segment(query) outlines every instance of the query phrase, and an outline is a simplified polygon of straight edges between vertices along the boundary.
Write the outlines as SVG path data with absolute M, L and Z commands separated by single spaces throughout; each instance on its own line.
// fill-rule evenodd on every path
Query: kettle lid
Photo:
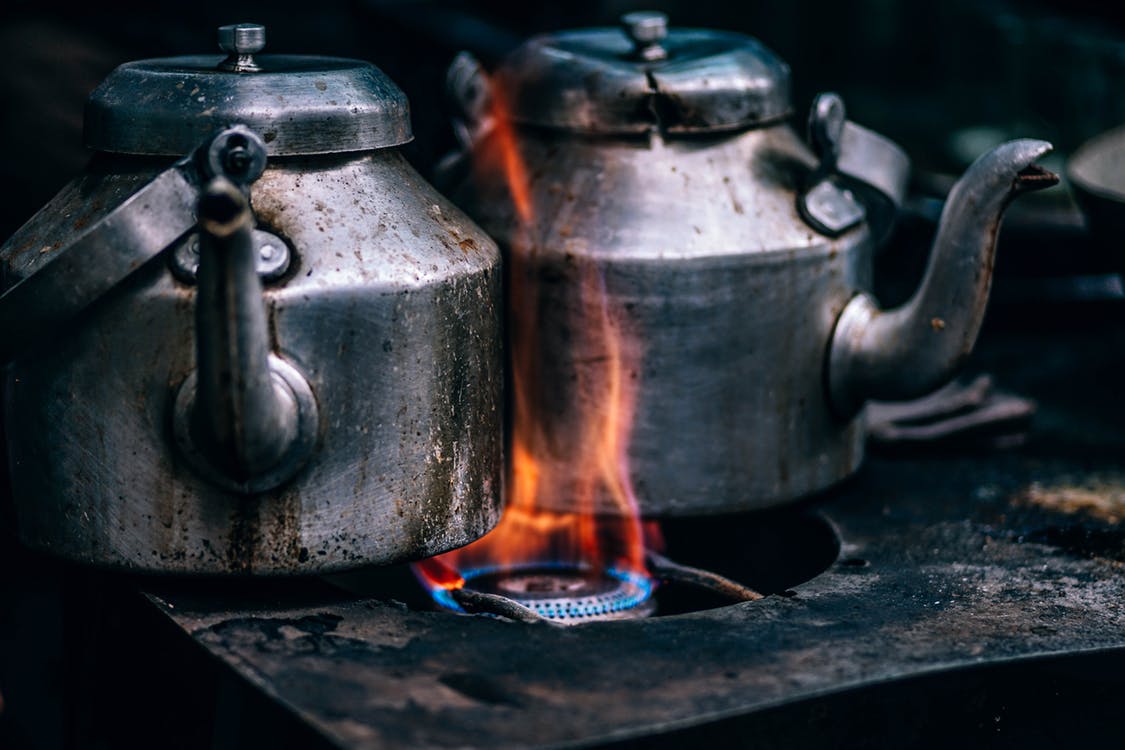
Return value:
M 219 28 L 219 46 L 224 55 L 196 55 L 141 60 L 120 65 L 92 92 L 85 109 L 84 142 L 89 149 L 118 153 L 152 155 L 182 155 L 215 131 L 236 122 L 261 134 L 269 154 L 275 156 L 361 151 L 402 145 L 412 139 L 408 101 L 403 91 L 375 66 L 359 60 L 314 56 L 256 54 L 265 47 L 265 27 L 255 24 L 238 24 Z
M 790 115 L 790 75 L 788 65 L 757 40 L 742 34 L 702 29 L 668 28 L 665 13 L 645 11 L 625 14 L 621 28 L 599 28 L 567 31 L 534 37 L 511 54 L 501 66 L 494 81 L 515 122 L 589 134 L 637 134 L 656 129 L 672 135 L 728 131 L 767 124 Z

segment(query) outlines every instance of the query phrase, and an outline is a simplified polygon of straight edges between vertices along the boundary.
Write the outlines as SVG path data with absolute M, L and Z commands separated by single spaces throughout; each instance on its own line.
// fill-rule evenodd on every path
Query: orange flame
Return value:
M 530 183 L 511 119 L 508 115 L 508 108 L 502 92 L 497 87 L 493 87 L 492 106 L 492 135 L 495 151 L 491 157 L 486 154 L 478 171 L 491 171 L 488 162 L 499 162 L 502 168 L 505 182 L 519 222 L 520 234 L 526 232 L 531 226 L 533 215 Z
M 540 329 L 536 211 L 526 165 L 502 94 L 494 87 L 491 131 L 479 149 L 475 166 L 483 183 L 503 178 L 517 224 L 507 258 L 510 281 L 508 321 L 511 335 L 513 414 L 506 510 L 499 524 L 490 534 L 468 546 L 415 565 L 416 572 L 431 589 L 453 589 L 465 584 L 462 575 L 475 569 L 499 570 L 558 563 L 596 570 L 610 568 L 646 576 L 644 560 L 645 537 L 660 531 L 642 527 L 630 478 L 627 455 L 640 367 L 640 342 L 632 322 L 607 294 L 603 267 L 593 260 L 577 260 L 577 273 L 568 304 L 572 352 L 576 354 L 575 388 L 561 410 L 556 402 L 549 411 L 542 404 L 543 333 Z M 551 447 L 566 444 L 563 461 Z M 609 502 L 615 512 L 595 514 Z

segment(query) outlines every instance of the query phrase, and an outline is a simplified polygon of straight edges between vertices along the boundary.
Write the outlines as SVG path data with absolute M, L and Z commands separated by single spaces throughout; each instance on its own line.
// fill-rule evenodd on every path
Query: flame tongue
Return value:
M 571 578 L 543 578 L 565 587 L 565 581 L 601 579 L 631 587 L 629 600 L 646 601 L 653 587 L 644 565 L 644 535 L 629 475 L 627 454 L 640 361 L 640 341 L 623 309 L 607 294 L 603 269 L 592 258 L 577 258 L 566 290 L 565 319 L 541 320 L 540 258 L 534 250 L 535 214 L 524 161 L 501 96 L 495 96 L 492 132 L 481 148 L 477 165 L 485 181 L 503 176 L 517 221 L 508 258 L 511 277 L 509 313 L 514 398 L 507 502 L 504 517 L 490 534 L 466 547 L 417 564 L 414 572 L 444 606 L 453 602 L 447 593 L 483 575 L 508 574 L 526 582 L 535 578 L 534 571 L 567 569 Z M 541 326 L 566 325 L 569 351 L 551 358 L 573 368 L 575 388 L 565 396 L 567 402 L 546 407 L 541 376 L 546 346 L 558 345 L 560 338 Z M 595 514 L 608 503 L 614 514 Z

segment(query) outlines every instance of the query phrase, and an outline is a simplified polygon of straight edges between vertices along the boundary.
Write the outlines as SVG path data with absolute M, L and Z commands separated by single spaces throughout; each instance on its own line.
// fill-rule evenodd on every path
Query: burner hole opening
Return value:
M 681 565 L 711 571 L 765 595 L 796 596 L 793 588 L 819 575 L 839 561 L 840 541 L 830 522 L 814 512 L 792 509 L 701 518 L 663 519 L 660 523 L 664 544 L 661 555 Z M 574 621 L 594 621 L 594 611 L 640 609 L 630 616 L 668 616 L 732 606 L 731 599 L 687 583 L 659 580 L 650 597 L 636 595 L 625 580 L 595 581 L 586 573 L 539 567 L 508 575 L 479 571 L 467 588 L 480 588 L 485 595 L 498 594 L 512 600 L 539 600 L 539 608 L 552 607 L 560 615 Z M 392 599 L 405 603 L 410 609 L 429 611 L 441 608 L 416 580 L 408 564 L 358 570 L 328 577 L 329 582 L 356 595 L 388 601 Z M 847 568 L 860 568 L 868 564 L 860 558 L 845 558 L 838 563 Z
M 792 589 L 829 569 L 839 558 L 840 541 L 833 526 L 822 516 L 812 511 L 787 509 L 699 518 L 667 519 L 660 522 L 665 545 L 663 555 L 681 564 L 712 571 L 751 588 L 764 595 L 796 596 Z M 679 614 L 728 606 L 732 603 L 714 594 L 678 584 L 663 584 L 656 589 L 657 616 Z

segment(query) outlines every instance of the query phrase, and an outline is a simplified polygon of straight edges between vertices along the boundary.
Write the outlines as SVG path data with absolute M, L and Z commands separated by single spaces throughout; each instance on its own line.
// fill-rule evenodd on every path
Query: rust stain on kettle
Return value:
M 241 498 L 237 503 L 231 515 L 227 554 L 227 566 L 231 572 L 249 574 L 254 571 L 255 553 L 261 541 L 261 534 L 259 526 L 259 510 L 257 501 L 247 498 Z

